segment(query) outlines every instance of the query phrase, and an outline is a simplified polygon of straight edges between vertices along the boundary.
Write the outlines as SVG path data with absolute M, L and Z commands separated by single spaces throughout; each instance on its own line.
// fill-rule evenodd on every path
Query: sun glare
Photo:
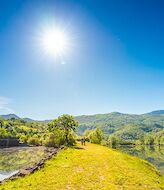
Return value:
M 44 49 L 45 53 L 53 56 L 60 56 L 66 53 L 67 50 L 69 45 L 68 43 L 68 39 L 65 33 L 61 30 L 54 28 L 50 28 L 52 29 L 48 29 L 44 31 L 41 37 L 41 42 Z

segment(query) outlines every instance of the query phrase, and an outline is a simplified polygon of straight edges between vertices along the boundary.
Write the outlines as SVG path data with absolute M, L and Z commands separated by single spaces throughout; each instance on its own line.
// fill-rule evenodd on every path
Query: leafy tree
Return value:
M 6 138 L 11 136 L 12 135 L 8 133 L 6 129 L 2 128 L 0 128 L 0 138 Z
M 155 134 L 154 139 L 154 144 L 159 145 L 164 145 L 164 130 L 160 131 L 159 132 Z
M 120 143 L 120 139 L 118 137 L 114 136 L 109 136 L 108 140 L 108 144 L 112 147 L 115 147 Z
M 67 146 L 68 145 L 70 144 L 69 139 L 69 135 L 72 131 L 76 131 L 75 130 L 78 125 L 78 122 L 75 120 L 73 116 L 66 114 L 63 115 L 52 121 L 49 125 L 49 129 L 50 131 L 54 131 L 56 129 L 60 129 L 64 131 L 64 133 Z
M 52 133 L 49 133 L 44 142 L 44 145 L 48 147 L 55 147 L 55 142 L 54 133 L 50 132 Z
M 40 145 L 40 143 L 39 139 L 37 135 L 35 135 L 33 136 L 28 139 L 28 143 L 32 145 L 36 145 L 36 146 Z
M 25 134 L 21 134 L 19 138 L 19 139 L 21 143 L 25 143 L 27 140 L 27 136 Z
M 89 136 L 91 143 L 100 144 L 104 137 L 103 132 L 98 128 L 95 129 L 91 132 Z

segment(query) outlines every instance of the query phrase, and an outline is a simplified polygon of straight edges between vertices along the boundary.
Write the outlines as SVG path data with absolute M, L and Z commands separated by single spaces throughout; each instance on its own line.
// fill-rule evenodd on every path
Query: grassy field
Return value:
M 81 147 L 79 144 L 77 148 L 70 148 L 63 150 L 56 156 L 52 159 L 47 162 L 44 168 L 28 176 L 9 182 L 4 185 L 0 186 L 0 190 L 9 190 L 13 189 L 18 190 L 72 190 L 111 190 L 121 190 L 125 189 L 130 190 L 156 190 L 163 189 L 164 187 L 162 183 L 164 179 L 163 177 L 159 176 L 158 172 L 152 165 L 145 161 L 139 159 L 105 147 L 97 145 L 92 144 L 88 144 L 84 147 Z

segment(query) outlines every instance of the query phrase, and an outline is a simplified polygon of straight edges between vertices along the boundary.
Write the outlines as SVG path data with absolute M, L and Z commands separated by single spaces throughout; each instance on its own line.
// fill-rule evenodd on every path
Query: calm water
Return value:
M 134 147 L 130 146 L 124 146 L 116 148 L 117 149 L 118 149 L 124 152 L 138 157 L 148 161 L 158 168 L 158 169 L 161 173 L 162 174 L 164 175 L 164 146 L 158 147 L 160 146 L 132 146 Z
M 0 149 L 0 181 L 11 176 L 19 171 L 19 169 L 24 168 L 22 167 L 30 166 L 37 162 L 42 158 L 44 157 L 45 153 L 45 149 L 42 147 L 18 147 L 14 148 L 8 148 Z

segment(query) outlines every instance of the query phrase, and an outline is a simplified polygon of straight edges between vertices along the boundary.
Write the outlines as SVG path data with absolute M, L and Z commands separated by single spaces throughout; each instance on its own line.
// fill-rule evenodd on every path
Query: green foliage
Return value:
M 64 131 L 62 130 L 56 129 L 52 132 L 48 133 L 47 134 L 45 138 L 45 140 L 43 140 L 42 144 L 48 147 L 60 147 L 60 146 L 65 144 L 65 138 Z
M 102 114 L 86 116 L 79 116 L 75 118 L 79 121 L 78 134 L 80 135 L 84 133 L 84 131 L 90 130 L 94 130 L 97 127 L 103 131 L 105 138 L 106 138 L 110 135 L 116 137 L 114 138 L 120 139 L 118 143 L 127 144 L 135 144 L 133 143 L 140 144 L 163 144 L 164 142 L 163 136 L 164 130 L 164 115 L 159 115 L 145 114 L 141 115 L 123 114 L 116 112 L 112 112 L 114 113 L 106 114 Z M 154 139 L 152 143 L 144 142 L 147 135 L 151 135 Z
M 157 132 L 159 133 L 154 134 L 154 144 L 159 145 L 164 145 L 164 131 L 163 130 L 161 131 Z
M 118 137 L 113 136 L 109 136 L 108 141 L 108 145 L 112 147 L 115 147 L 119 145 L 121 141 L 120 140 Z
M 28 143 L 31 145 L 36 145 L 36 146 L 40 145 L 40 142 L 38 136 L 36 134 L 28 139 Z
M 0 138 L 10 138 L 11 136 L 11 135 L 6 129 L 2 128 L 0 128 Z
M 91 143 L 100 144 L 104 137 L 103 132 L 98 128 L 97 128 L 92 131 L 91 132 L 89 135 L 89 138 Z
M 42 144 L 48 147 L 55 147 L 56 145 L 55 144 L 55 140 L 54 133 L 49 133 L 46 137 L 44 141 L 43 140 Z
M 21 143 L 23 143 L 27 142 L 27 138 L 28 139 L 26 135 L 24 134 L 20 135 L 20 138 L 19 139 Z
M 77 126 L 78 126 L 78 122 L 75 120 L 73 116 L 65 114 L 66 115 L 63 115 L 52 121 L 49 125 L 49 130 L 52 132 L 59 129 L 59 130 L 63 130 L 64 132 L 65 140 L 67 145 L 72 145 L 73 141 L 72 142 L 72 138 L 70 134 L 71 134 L 73 130 L 74 132 Z
M 69 133 L 68 138 L 69 145 L 73 146 L 74 145 L 76 144 L 76 135 L 73 131 Z
M 41 126 L 43 125 L 45 127 L 44 130 L 47 128 L 45 124 L 38 124 L 38 122 L 26 122 L 22 120 L 13 118 L 9 119 L 0 119 L 0 132 L 1 130 L 0 136 L 1 134 L 0 138 L 19 138 L 21 142 L 26 142 L 29 137 L 31 137 L 36 134 L 38 135 L 45 132 L 41 129 Z
M 144 138 L 144 144 L 147 145 L 153 145 L 154 143 L 154 139 L 152 135 L 145 135 Z
M 75 144 L 75 136 L 73 132 L 78 125 L 78 124 L 71 115 L 64 115 L 53 121 L 48 125 L 47 123 L 41 122 L 37 122 L 31 121 L 33 122 L 27 122 L 23 120 L 13 118 L 9 119 L 0 119 L 0 137 L 1 139 L 6 138 L 18 138 L 21 143 L 28 143 L 28 144 L 36 146 L 41 145 L 48 146 L 59 147 L 62 145 L 67 144 L 71 145 Z

